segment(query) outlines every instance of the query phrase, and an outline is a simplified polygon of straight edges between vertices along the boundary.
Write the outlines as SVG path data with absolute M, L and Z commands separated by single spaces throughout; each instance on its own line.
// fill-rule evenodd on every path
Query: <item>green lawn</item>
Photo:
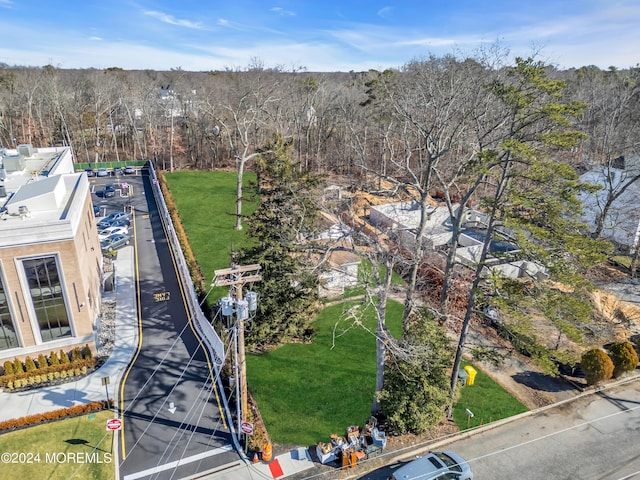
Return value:
M 351 321 L 341 320 L 343 312 L 355 303 L 348 302 L 324 308 L 313 326 L 317 333 L 311 344 L 286 344 L 264 355 L 248 355 L 247 360 L 247 374 L 249 386 L 256 399 L 268 431 L 273 441 L 279 443 L 306 445 L 328 440 L 331 433 L 343 434 L 348 425 L 361 425 L 369 418 L 375 385 L 375 319 L 372 310 L 366 311 L 364 326 L 354 326 Z M 388 304 L 388 326 L 394 336 L 401 336 L 402 305 L 393 301 Z
M 247 359 L 248 383 L 256 399 L 270 435 L 275 442 L 304 445 L 326 441 L 331 433 L 341 433 L 350 424 L 362 424 L 369 416 L 375 384 L 375 338 L 362 327 L 353 327 L 332 342 L 334 327 L 348 303 L 326 307 L 314 324 L 317 335 L 310 344 L 288 344 L 263 355 L 250 355 Z M 237 249 L 244 245 L 246 230 L 238 231 L 233 229 L 235 221 L 235 172 L 178 172 L 165 175 L 195 255 L 206 278 L 213 278 L 214 270 L 229 267 L 231 246 Z M 468 425 L 472 427 L 522 412 L 527 409 L 483 373 L 479 371 L 474 385 L 461 388 L 460 400 L 454 409 L 454 418 L 461 429 L 467 428 L 466 407 L 474 413 Z M 392 333 L 398 337 L 401 333 L 402 304 L 389 302 L 387 321 Z M 256 199 L 249 201 L 250 188 L 246 188 L 244 213 L 249 214 L 255 209 Z M 209 300 L 216 299 L 227 292 L 223 289 L 210 294 Z M 365 326 L 374 329 L 373 312 L 369 312 L 369 318 Z M 356 288 L 344 294 L 346 298 L 363 292 Z M 343 331 L 347 326 L 341 321 L 336 331 Z M 247 182 L 255 179 L 254 174 L 245 175 Z M 372 267 L 363 262 L 363 274 Z M 394 276 L 394 283 L 403 283 L 399 276 Z
M 230 267 L 232 246 L 236 250 L 244 246 L 246 228 L 240 231 L 235 230 L 235 192 L 236 172 L 187 171 L 183 172 L 165 173 L 166 180 L 177 207 L 191 246 L 206 281 L 213 280 L 215 270 Z M 244 185 L 243 215 L 250 215 L 257 207 L 257 199 L 248 184 L 257 180 L 254 173 L 244 173 Z M 210 295 L 211 298 L 223 297 L 224 293 Z
M 476 367 L 472 366 L 477 372 L 474 384 L 460 387 L 460 395 L 454 409 L 454 419 L 460 430 L 471 428 L 522 413 L 528 409 L 488 376 Z M 466 408 L 474 414 L 470 419 L 466 413 Z M 461 369 L 470 364 L 462 362 Z
M 80 480 L 103 480 L 113 479 L 115 475 L 115 460 L 112 447 L 114 433 L 106 431 L 106 420 L 113 417 L 113 411 L 104 411 L 98 413 L 67 419 L 0 435 L 2 459 L 0 463 L 0 478 L 63 480 L 75 479 Z

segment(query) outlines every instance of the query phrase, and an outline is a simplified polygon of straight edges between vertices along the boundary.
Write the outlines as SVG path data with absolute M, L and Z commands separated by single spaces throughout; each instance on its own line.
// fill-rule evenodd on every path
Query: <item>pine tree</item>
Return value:
M 248 220 L 248 234 L 254 245 L 241 252 L 237 259 L 240 264 L 260 264 L 262 280 L 255 285 L 260 299 L 255 320 L 246 333 L 247 348 L 258 349 L 295 339 L 303 339 L 311 334 L 310 321 L 314 316 L 318 290 L 317 275 L 311 271 L 313 266 L 304 251 L 305 240 L 312 238 L 318 210 L 313 194 L 320 181 L 319 177 L 303 172 L 290 158 L 291 143 L 276 135 L 272 142 L 264 148 L 256 163 L 259 175 L 258 191 L 260 195 L 260 204 Z

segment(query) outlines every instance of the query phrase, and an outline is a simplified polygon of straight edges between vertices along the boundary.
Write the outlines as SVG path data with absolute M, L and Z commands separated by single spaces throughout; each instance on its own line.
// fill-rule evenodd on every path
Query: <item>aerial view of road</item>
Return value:
M 233 448 L 228 424 L 223 412 L 215 378 L 215 371 L 201 342 L 195 333 L 184 297 L 185 287 L 180 283 L 171 250 L 150 188 L 149 177 L 144 170 L 143 175 L 128 178 L 137 194 L 133 198 L 133 219 L 130 230 L 136 253 L 136 264 L 139 334 L 139 347 L 131 364 L 123 378 L 120 401 L 123 423 L 120 439 L 120 478 L 129 480 L 149 478 L 158 479 L 181 478 L 214 469 L 219 466 L 237 461 L 239 457 Z
M 451 450 L 462 456 L 470 464 L 475 480 L 541 479 L 554 480 L 578 479 L 583 480 L 627 480 L 640 478 L 640 454 L 638 450 L 638 430 L 640 426 L 640 382 L 636 380 L 613 388 L 594 393 L 500 424 L 494 428 L 485 428 L 467 436 L 461 435 L 457 440 L 432 448 L 436 450 Z M 396 463 L 357 477 L 361 480 L 384 480 L 403 463 Z

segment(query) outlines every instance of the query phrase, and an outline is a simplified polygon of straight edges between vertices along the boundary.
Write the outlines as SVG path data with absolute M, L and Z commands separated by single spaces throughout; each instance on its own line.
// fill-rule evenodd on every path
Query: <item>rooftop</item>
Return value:
M 89 181 L 83 173 L 74 173 L 71 149 L 67 147 L 42 148 L 36 149 L 29 145 L 19 145 L 17 149 L 0 149 L 0 238 L 0 247 L 65 240 L 73 237 L 79 222 L 79 215 L 89 190 Z

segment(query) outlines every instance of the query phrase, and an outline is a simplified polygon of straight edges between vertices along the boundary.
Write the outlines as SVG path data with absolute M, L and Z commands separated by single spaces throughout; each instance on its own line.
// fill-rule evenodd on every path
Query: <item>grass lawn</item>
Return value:
M 245 245 L 245 229 L 238 231 L 234 229 L 235 221 L 235 195 L 236 173 L 232 172 L 185 171 L 164 174 L 175 202 L 195 256 L 206 280 L 213 280 L 215 270 L 230 267 L 231 248 L 239 249 Z M 257 199 L 249 185 L 257 180 L 254 173 L 244 173 L 244 184 L 243 215 L 250 215 L 257 207 Z M 224 288 L 219 295 L 210 295 L 209 299 L 216 299 L 224 295 L 228 289 Z
M 454 409 L 454 419 L 459 429 L 463 430 L 522 413 L 529 410 L 487 375 L 474 366 L 477 372 L 474 384 L 460 387 L 460 395 Z M 468 419 L 465 409 L 470 409 L 474 416 Z M 462 362 L 461 369 L 470 364 Z
M 115 459 L 113 458 L 112 441 L 113 432 L 107 432 L 105 425 L 107 419 L 113 417 L 113 411 L 103 411 L 97 413 L 76 417 L 8 433 L 2 434 L 1 441 L 3 459 L 0 463 L 0 478 L 64 480 L 74 479 L 81 480 L 89 479 L 102 480 L 113 479 L 115 474 Z M 14 453 L 15 462 L 6 462 L 7 453 Z
M 375 319 L 373 310 L 367 311 L 363 328 L 341 319 L 342 313 L 357 302 L 348 302 L 324 308 L 314 323 L 316 334 L 311 344 L 286 344 L 266 354 L 247 356 L 247 374 L 249 386 L 258 404 L 271 439 L 276 443 L 306 445 L 328 440 L 331 433 L 343 434 L 347 427 L 354 424 L 361 425 L 369 418 L 375 385 Z M 401 336 L 402 304 L 391 301 L 388 306 L 387 325 L 394 336 Z M 335 328 L 335 343 L 333 338 Z
M 336 332 L 345 333 L 336 338 L 334 346 L 332 337 L 335 325 L 344 310 L 355 303 L 345 303 L 324 308 L 314 325 L 317 333 L 311 344 L 286 344 L 264 355 L 248 355 L 247 360 L 248 383 L 257 401 L 271 438 L 277 443 L 307 445 L 328 440 L 330 433 L 342 433 L 349 425 L 362 423 L 368 419 L 375 386 L 375 338 L 362 327 L 353 327 L 344 332 L 348 326 L 344 320 L 337 325 Z M 235 172 L 176 172 L 165 175 L 195 255 L 206 278 L 213 278 L 214 270 L 229 267 L 231 247 L 238 249 L 245 245 L 245 230 L 235 231 Z M 525 407 L 479 370 L 474 385 L 461 388 L 460 398 L 454 410 L 454 417 L 460 429 L 467 429 L 466 407 L 474 413 L 468 425 L 472 427 L 526 411 Z M 402 304 L 389 302 L 387 321 L 390 329 L 395 336 L 401 335 Z M 258 200 L 249 196 L 248 181 L 255 181 L 255 175 L 246 173 L 247 187 L 245 191 L 244 214 L 249 215 L 255 208 Z M 208 296 L 210 303 L 227 293 L 227 288 L 220 288 Z M 345 293 L 344 298 L 361 294 L 363 289 L 354 288 Z M 376 328 L 372 310 L 364 327 Z M 372 268 L 363 261 L 361 276 Z M 403 283 L 401 277 L 394 275 L 394 283 Z

